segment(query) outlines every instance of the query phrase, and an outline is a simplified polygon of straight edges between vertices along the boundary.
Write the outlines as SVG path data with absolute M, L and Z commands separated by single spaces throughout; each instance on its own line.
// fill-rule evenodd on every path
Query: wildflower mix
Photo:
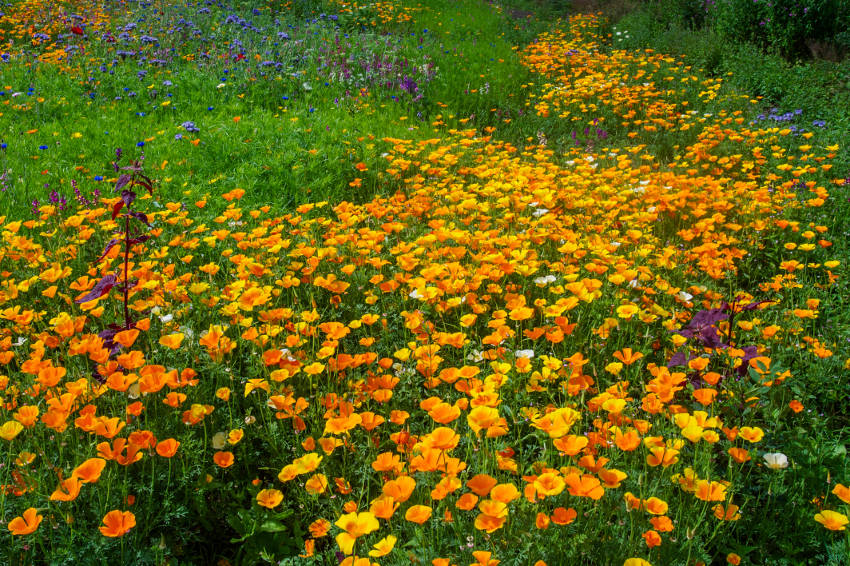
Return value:
M 750 101 L 723 93 L 721 79 L 702 79 L 664 55 L 605 49 L 598 16 L 574 16 L 521 50 L 531 78 L 527 108 L 547 129 L 521 146 L 500 138 L 497 130 L 434 125 L 433 136 L 376 137 L 374 147 L 382 181 L 400 189 L 362 202 L 310 202 L 283 213 L 270 205 L 242 206 L 247 191 L 237 188 L 187 204 L 144 192 L 131 198 L 107 191 L 73 209 L 38 203 L 34 218 L 0 218 L 0 438 L 7 457 L 0 472 L 4 548 L 18 556 L 47 556 L 63 545 L 94 539 L 110 552 L 179 544 L 173 525 L 200 524 L 194 535 L 226 529 L 250 560 L 291 556 L 349 564 L 406 563 L 412 558 L 436 564 L 561 563 L 565 560 L 634 564 L 740 559 L 738 521 L 754 520 L 771 505 L 767 486 L 792 463 L 770 443 L 779 424 L 806 410 L 783 350 L 798 341 L 802 355 L 829 359 L 832 347 L 809 335 L 821 305 L 806 290 L 833 286 L 842 262 L 829 257 L 830 227 L 793 220 L 795 213 L 827 203 L 834 146 L 820 146 L 810 133 L 747 120 Z M 809 514 L 828 531 L 846 530 L 849 489 L 839 482 Z M 413 99 L 435 74 L 426 62 L 416 75 L 385 71 L 386 61 L 361 74 L 362 81 L 384 80 Z M 648 142 L 672 130 L 694 136 L 663 165 Z M 369 25 L 408 22 L 418 12 L 378 3 Z M 556 154 L 549 139 L 587 128 L 579 142 Z M 676 84 L 702 80 L 698 100 L 681 100 Z M 148 233 L 112 237 L 140 213 Z M 689 109 L 708 100 L 733 107 L 710 115 Z M 330 56 L 338 81 L 353 62 Z M 770 240 L 785 242 L 779 256 L 763 251 Z M 194 121 L 183 121 L 182 132 L 204 135 Z M 201 212 L 212 200 L 220 207 L 206 218 Z M 343 14 L 364 11 L 355 4 L 343 4 Z

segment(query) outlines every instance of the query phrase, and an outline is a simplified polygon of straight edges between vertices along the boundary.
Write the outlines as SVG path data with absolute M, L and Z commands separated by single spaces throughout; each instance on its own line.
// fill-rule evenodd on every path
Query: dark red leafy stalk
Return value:
M 125 214 L 125 219 L 124 266 L 124 279 L 123 300 L 125 323 L 125 328 L 130 329 L 130 318 L 128 304 L 129 282 L 128 266 L 129 262 L 130 246 L 129 240 L 130 238 L 130 220 L 131 216 L 129 214 Z M 130 207 L 129 203 L 127 206 L 129 212 Z

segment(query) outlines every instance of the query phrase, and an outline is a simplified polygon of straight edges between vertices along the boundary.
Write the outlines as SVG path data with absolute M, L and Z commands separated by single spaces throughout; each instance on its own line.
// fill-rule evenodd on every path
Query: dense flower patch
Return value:
M 828 357 L 833 353 L 809 332 L 820 306 L 805 289 L 832 285 L 840 261 L 829 257 L 829 227 L 792 221 L 789 213 L 826 202 L 834 147 L 820 147 L 811 133 L 747 121 L 747 100 L 731 99 L 733 110 L 707 115 L 691 111 L 675 85 L 698 79 L 676 61 L 657 54 L 603 50 L 596 17 L 580 16 L 525 48 L 523 61 L 542 78 L 528 106 L 551 123 L 625 134 L 635 144 L 609 144 L 604 136 L 586 133 L 566 159 L 553 153 L 542 130 L 535 143 L 519 148 L 484 131 L 443 129 L 432 139 L 384 138 L 374 147 L 385 163 L 380 174 L 404 189 L 360 204 L 316 202 L 284 214 L 241 206 L 242 188 L 224 192 L 220 215 L 202 216 L 213 199 L 169 203 L 141 193 L 132 206 L 151 228 L 126 251 L 113 240 L 127 198 L 111 194 L 87 208 L 39 207 L 37 219 L 1 219 L 0 437 L 10 458 L 0 473 L 7 543 L 21 553 L 27 536 L 132 538 L 138 544 L 169 534 L 158 506 L 176 485 L 210 515 L 222 511 L 237 540 L 257 555 L 314 557 L 351 565 L 421 560 L 437 565 L 588 561 L 634 564 L 729 560 L 738 521 L 770 505 L 766 487 L 788 463 L 783 454 L 765 450 L 774 428 L 805 410 L 781 352 L 800 341 L 809 356 Z M 838 482 L 810 515 L 829 530 L 844 530 L 850 493 Z M 664 165 L 650 152 L 646 136 L 674 131 L 693 138 Z M 705 80 L 699 98 L 717 97 L 721 80 Z M 761 264 L 746 286 L 740 270 L 755 256 Z M 103 334 L 109 323 L 123 321 L 125 306 L 137 321 Z

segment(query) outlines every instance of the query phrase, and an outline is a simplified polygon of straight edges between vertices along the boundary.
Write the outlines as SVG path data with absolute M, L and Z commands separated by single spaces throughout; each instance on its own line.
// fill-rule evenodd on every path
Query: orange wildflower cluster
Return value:
M 270 511 L 300 497 L 315 502 L 306 555 L 330 532 L 350 565 L 394 551 L 390 521 L 427 531 L 462 522 L 477 536 L 498 532 L 515 541 L 529 528 L 585 530 L 593 508 L 630 513 L 648 549 L 694 536 L 678 530 L 671 497 L 705 515 L 688 528 L 714 532 L 737 518 L 743 487 L 723 475 L 754 465 L 752 453 L 773 425 L 729 409 L 792 378 L 769 357 L 770 328 L 755 317 L 777 305 L 759 305 L 743 292 L 730 297 L 707 286 L 732 277 L 767 234 L 780 235 L 791 224 L 773 217 L 800 202 L 793 191 L 829 157 L 809 149 L 788 171 L 775 167 L 763 151 L 779 152 L 787 133 L 747 127 L 732 112 L 707 119 L 683 112 L 658 77 L 684 78 L 673 61 L 651 54 L 602 53 L 595 48 L 589 17 L 571 19 L 572 34 L 549 34 L 526 51 L 528 66 L 552 78 L 535 110 L 567 120 L 604 105 L 628 127 L 698 128 L 697 140 L 670 167 L 660 166 L 641 145 L 586 155 L 562 165 L 544 145 L 522 149 L 472 131 L 451 131 L 446 138 L 422 140 L 386 139 L 387 176 L 397 178 L 406 190 L 362 204 L 313 202 L 285 215 L 239 207 L 240 193 L 230 193 L 211 225 L 197 223 L 186 208 L 172 202 L 150 215 L 159 239 L 135 245 L 130 258 L 130 309 L 149 313 L 140 326 L 115 337 L 121 352 L 112 358 L 97 333 L 98 321 L 121 305 L 117 294 L 74 305 L 119 258 L 116 247 L 94 268 L 74 260 L 115 229 L 110 203 L 61 218 L 48 206 L 37 221 L 0 220 L 0 321 L 0 405 L 0 438 L 19 450 L 21 482 L 2 486 L 12 496 L 40 506 L 73 503 L 84 485 L 153 459 L 156 467 L 182 455 L 181 442 L 201 442 L 212 429 L 205 465 L 211 476 L 228 477 L 239 469 L 279 468 L 275 483 L 255 492 L 255 504 Z M 49 430 L 59 443 L 73 432 L 88 452 L 82 464 L 56 460 L 60 483 L 47 502 L 30 486 L 47 481 L 29 469 L 27 450 Z M 104 536 L 123 536 L 137 524 L 134 514 L 115 510 L 102 519 Z M 295 454 L 270 449 L 269 461 L 253 462 L 243 437 L 294 446 Z M 31 507 L 8 525 L 16 536 L 34 532 L 43 518 Z M 720 310 L 725 297 L 738 325 L 725 315 L 696 328 L 698 308 Z M 847 519 L 825 510 L 815 518 L 831 529 L 843 529 Z M 806 205 L 817 207 L 828 193 L 812 180 Z M 794 284 L 796 271 L 775 265 L 783 285 Z M 803 268 L 829 276 L 829 265 L 802 261 Z M 724 348 L 699 343 L 697 336 L 727 340 Z M 478 564 L 497 564 L 489 552 L 477 551 Z M 736 159 L 721 158 L 730 143 L 741 150 Z M 158 440 L 179 424 L 183 437 Z

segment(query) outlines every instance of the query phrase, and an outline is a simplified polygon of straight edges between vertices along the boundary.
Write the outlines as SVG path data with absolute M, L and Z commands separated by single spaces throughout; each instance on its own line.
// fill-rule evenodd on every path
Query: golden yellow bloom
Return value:
M 256 500 L 260 506 L 272 509 L 277 506 L 282 502 L 283 498 L 282 492 L 276 489 L 264 489 L 257 493 Z
M 826 528 L 830 530 L 836 531 L 840 530 L 843 531 L 848 523 L 848 518 L 843 514 L 829 510 L 824 510 L 814 516 L 815 521 L 819 522 Z

